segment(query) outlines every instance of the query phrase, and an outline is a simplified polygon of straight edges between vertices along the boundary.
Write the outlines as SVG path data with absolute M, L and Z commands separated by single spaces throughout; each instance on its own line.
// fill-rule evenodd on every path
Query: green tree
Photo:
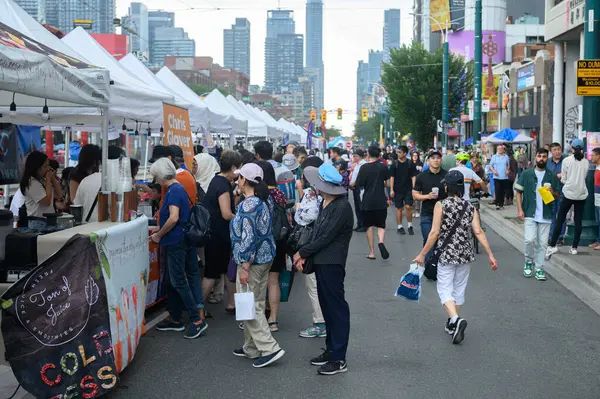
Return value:
M 437 126 L 436 121 L 441 118 L 443 90 L 443 53 L 442 49 L 430 54 L 420 43 L 414 43 L 408 46 L 404 45 L 399 49 L 391 51 L 391 63 L 384 63 L 382 81 L 388 93 L 391 113 L 400 125 L 403 134 L 412 132 L 417 144 L 422 148 L 427 148 L 432 146 Z M 463 57 L 450 54 L 449 70 L 450 83 L 448 120 L 459 117 L 464 105 L 472 93 L 473 81 L 473 70 L 472 63 L 466 63 Z
M 341 136 L 342 131 L 338 128 L 333 126 L 331 126 L 327 128 L 326 132 L 327 138 L 335 138 Z
M 375 141 L 379 142 L 380 132 L 381 117 L 379 113 L 374 113 L 376 114 L 370 116 L 368 122 L 364 122 L 360 119 L 357 120 L 354 125 L 354 135 L 368 143 Z
M 212 92 L 214 89 L 206 85 L 203 85 L 191 83 L 187 83 L 187 85 L 193 92 L 199 96 Z M 216 88 L 225 96 L 229 95 L 230 93 L 229 91 L 223 88 Z

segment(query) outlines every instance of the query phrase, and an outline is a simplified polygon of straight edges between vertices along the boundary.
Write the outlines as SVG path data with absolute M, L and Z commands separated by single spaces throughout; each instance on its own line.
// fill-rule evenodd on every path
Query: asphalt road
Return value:
M 282 304 L 280 315 L 280 331 L 274 335 L 287 354 L 279 363 L 264 369 L 252 369 L 250 360 L 233 357 L 231 351 L 242 344 L 243 337 L 233 317 L 225 314 L 222 305 L 212 305 L 213 320 L 206 335 L 196 340 L 185 340 L 182 333 L 165 333 L 150 331 L 142 340 L 135 359 L 121 376 L 121 387 L 109 398 L 335 398 L 544 398 L 596 399 L 600 397 L 600 355 L 600 317 L 554 280 L 540 282 L 522 277 L 523 256 L 488 228 L 488 236 L 500 266 L 497 272 L 490 271 L 486 255 L 480 255 L 472 270 L 463 315 L 469 322 L 465 340 L 461 345 L 453 345 L 443 328 L 446 318 L 433 283 L 425 283 L 420 304 L 393 297 L 399 279 L 422 244 L 418 225 L 415 236 L 400 236 L 395 233 L 395 222 L 389 210 L 387 244 L 391 256 L 389 260 L 368 261 L 364 233 L 354 233 L 347 267 L 346 296 L 350 306 L 352 320 L 347 373 L 330 377 L 318 375 L 308 359 L 320 353 L 324 339 L 300 339 L 297 333 L 311 322 L 311 313 L 302 275 L 295 281 L 290 303 Z

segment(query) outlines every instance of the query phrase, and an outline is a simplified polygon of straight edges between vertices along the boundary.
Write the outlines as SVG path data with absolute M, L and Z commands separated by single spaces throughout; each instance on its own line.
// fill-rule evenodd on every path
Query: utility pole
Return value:
M 446 30 L 446 34 L 442 30 L 442 35 L 444 36 L 443 49 L 443 88 L 442 121 L 442 146 L 446 148 L 448 143 L 447 128 L 448 121 L 449 93 L 449 45 L 447 36 L 448 34 L 448 30 Z
M 600 0 L 586 0 L 585 4 L 584 43 L 584 58 L 587 60 L 595 60 L 600 59 Z M 600 97 L 583 96 L 583 106 L 582 129 L 585 132 L 596 132 L 600 131 Z M 586 245 L 598 238 L 598 226 L 595 221 L 594 196 L 589 194 L 585 202 L 582 226 L 581 244 Z M 589 193 L 594 193 L 594 175 L 595 165 L 591 164 L 586 180 L 586 184 Z M 569 233 L 566 238 L 568 242 L 573 237 L 570 232 L 574 230 L 569 226 Z
M 474 44 L 474 110 L 473 133 L 473 145 L 480 141 L 481 121 L 481 110 L 482 88 L 482 0 L 475 0 L 475 21 Z

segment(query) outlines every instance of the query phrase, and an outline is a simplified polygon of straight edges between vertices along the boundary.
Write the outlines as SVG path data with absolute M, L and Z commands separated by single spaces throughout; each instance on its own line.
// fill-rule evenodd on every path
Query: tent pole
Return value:
M 108 174 L 104 172 L 107 170 L 108 162 L 108 122 L 109 124 L 108 115 L 108 108 L 102 110 L 101 140 L 102 158 L 102 164 L 103 166 L 101 192 L 106 192 Z
M 65 143 L 64 145 L 65 149 L 64 148 L 65 154 L 65 168 L 70 166 L 70 149 L 71 131 L 70 127 L 66 127 L 64 133 Z
M 148 163 L 148 156 L 149 144 L 149 140 L 148 135 L 144 135 L 145 139 L 145 143 L 144 162 L 144 172 L 143 179 L 145 182 L 147 177 Z

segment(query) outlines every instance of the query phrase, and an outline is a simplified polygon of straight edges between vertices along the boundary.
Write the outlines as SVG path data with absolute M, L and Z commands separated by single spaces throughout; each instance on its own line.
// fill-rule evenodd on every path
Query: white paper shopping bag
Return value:
M 255 298 L 253 292 L 242 292 L 234 294 L 236 314 L 236 320 L 241 321 L 254 320 L 256 316 Z M 248 287 L 246 284 L 246 290 Z

